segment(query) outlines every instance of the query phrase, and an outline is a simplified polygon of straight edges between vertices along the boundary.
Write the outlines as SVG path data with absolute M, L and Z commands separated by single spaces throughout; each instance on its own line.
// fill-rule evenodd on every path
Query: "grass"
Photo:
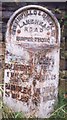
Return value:
M 55 109 L 53 113 L 52 113 L 50 118 L 65 118 L 63 119 L 67 120 L 67 99 L 65 97 L 64 99 L 64 94 L 62 94 L 58 96 L 58 102 L 56 106 L 55 105 Z
M 56 106 L 55 105 L 55 109 L 53 113 L 52 113 L 50 118 L 52 118 L 59 119 L 57 118 L 61 119 L 64 118 L 62 119 L 67 120 L 67 97 L 65 97 L 66 92 L 65 87 L 65 80 L 61 80 L 60 82 L 59 91 L 58 98 L 58 102 Z
M 56 106 L 55 107 L 54 111 L 51 115 L 49 119 L 48 117 L 48 120 L 54 118 L 53 120 L 55 119 L 55 120 L 64 118 L 64 120 L 67 120 L 67 98 L 64 97 L 65 91 L 65 86 L 64 88 L 65 82 L 66 81 L 61 80 L 60 83 L 59 89 L 58 102 Z M 1 98 L 0 100 L 0 110 L 2 113 L 2 120 L 7 120 L 5 119 L 10 120 L 12 118 L 17 119 L 15 120 L 20 120 L 18 119 L 23 118 L 24 120 L 25 116 L 22 112 L 15 112 L 4 104 Z M 2 89 L 1 92 L 3 92 Z

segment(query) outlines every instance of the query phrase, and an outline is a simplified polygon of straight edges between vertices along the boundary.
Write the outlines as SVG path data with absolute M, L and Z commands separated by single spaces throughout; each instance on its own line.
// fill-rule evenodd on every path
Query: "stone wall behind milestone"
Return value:
M 53 3 L 49 2 L 48 3 L 46 2 L 38 2 L 40 3 L 36 2 L 33 2 L 33 4 L 39 5 L 45 7 L 53 12 L 58 20 L 60 24 L 61 28 L 61 49 L 60 53 L 61 51 L 60 58 L 60 67 L 61 79 L 64 79 L 65 81 L 66 77 L 65 75 L 63 76 L 62 77 L 63 71 L 66 71 L 67 67 L 67 50 L 66 46 L 67 44 L 66 42 L 67 38 L 66 30 L 67 28 L 67 24 L 66 19 L 67 21 L 67 16 L 65 12 L 67 8 L 66 5 L 66 3 L 61 3 L 63 2 L 59 3 L 60 2 L 56 3 L 58 2 L 55 3 L 51 2 Z M 16 2 L 10 3 L 4 2 L 1 4 L 0 2 L 0 16 L 3 16 L 1 17 L 0 18 L 0 83 L 4 82 L 3 81 L 4 73 L 4 59 L 5 43 L 5 36 L 7 23 L 9 19 L 14 12 L 21 7 L 29 5 L 32 5 L 32 2 L 25 2 L 19 3 L 21 2 L 15 3 Z

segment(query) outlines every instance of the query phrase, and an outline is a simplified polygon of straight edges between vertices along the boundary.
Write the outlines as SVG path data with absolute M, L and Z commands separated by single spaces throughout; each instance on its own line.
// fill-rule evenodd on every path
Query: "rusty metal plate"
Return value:
M 54 105 L 56 100 L 57 100 L 58 89 L 59 69 L 59 57 L 60 37 L 60 29 L 59 24 L 57 20 L 53 14 L 48 10 L 47 9 L 40 6 L 32 5 L 18 9 L 14 14 L 13 14 L 8 22 L 7 26 L 6 37 L 6 43 L 5 58 L 5 62 L 4 81 L 4 101 L 5 103 L 16 111 L 22 111 L 26 116 L 27 117 L 34 117 L 45 118 L 50 116 L 50 114 L 53 110 Z

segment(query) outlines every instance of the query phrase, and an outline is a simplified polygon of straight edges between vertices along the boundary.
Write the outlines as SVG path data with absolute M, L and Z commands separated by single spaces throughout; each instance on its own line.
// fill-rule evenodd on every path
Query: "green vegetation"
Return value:
M 49 119 L 48 117 L 48 120 L 62 120 L 63 117 L 63 120 L 67 120 L 67 99 L 65 87 L 66 84 L 65 81 L 67 74 L 67 72 L 63 70 L 64 71 L 60 71 L 60 83 L 59 88 L 58 101 L 57 105 L 55 107 L 54 111 L 51 115 Z M 2 99 L 3 89 L 2 88 L 3 84 L 0 84 L 0 117 L 2 113 L 2 120 L 7 120 L 5 119 L 10 120 L 11 118 L 15 118 L 13 119 L 16 120 L 14 119 L 19 120 L 21 118 L 23 118 L 24 120 L 25 116 L 22 112 L 15 112 L 11 109 L 6 106 L 3 102 Z M 59 18 L 59 22 L 61 26 L 61 36 L 63 43 L 62 41 L 60 48 L 61 46 L 61 59 L 64 59 L 65 61 L 65 57 L 67 60 L 67 51 L 65 51 L 65 44 L 64 40 L 65 42 L 64 38 L 66 38 L 63 36 L 67 34 L 67 32 L 63 29 L 65 29 L 67 25 L 67 21 L 64 19 L 67 19 L 67 14 L 66 16 L 65 12 L 61 11 L 58 7 L 57 9 L 54 9 L 54 13 L 57 14 L 58 14 L 62 17 Z M 35 120 L 35 118 L 33 119 Z
M 59 118 L 59 119 L 64 118 L 64 120 L 67 120 L 67 96 L 64 95 L 66 95 L 65 90 L 64 84 L 65 84 L 64 80 L 61 80 L 60 83 L 59 89 L 58 102 L 56 106 L 55 105 L 55 109 L 54 112 L 53 112 L 48 120 L 52 119 L 53 118 L 56 120 Z M 6 120 L 7 117 L 7 120 L 10 120 L 12 118 L 19 120 L 19 118 L 25 118 L 25 115 L 21 112 L 15 112 L 4 104 L 1 98 L 0 103 L 0 109 L 2 113 L 2 120 Z M 2 91 L 1 90 L 1 92 L 2 92 Z
M 66 96 L 65 91 L 62 90 L 64 89 L 59 87 L 59 90 L 58 101 L 57 105 L 55 107 L 55 111 L 52 113 L 50 118 L 57 118 L 55 119 L 60 118 L 64 118 L 64 120 L 67 120 L 67 97 L 66 99 L 65 94 Z M 63 81 L 62 80 L 62 82 L 63 82 Z M 64 86 L 63 85 L 63 87 L 64 87 Z

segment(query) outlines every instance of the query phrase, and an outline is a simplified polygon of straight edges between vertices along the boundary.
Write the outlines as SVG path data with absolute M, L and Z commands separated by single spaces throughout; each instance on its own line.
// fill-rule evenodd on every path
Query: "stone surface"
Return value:
M 22 8 L 16 11 L 10 19 L 7 26 L 6 39 L 5 61 L 4 81 L 4 101 L 5 103 L 16 111 L 22 111 L 24 112 L 26 116 L 30 117 L 32 114 L 33 118 L 34 116 L 39 117 L 46 118 L 50 116 L 50 114 L 53 110 L 54 105 L 57 99 L 58 89 L 59 69 L 59 57 L 60 37 L 60 29 L 58 21 L 56 19 L 50 11 L 45 8 L 36 6 L 30 6 L 28 7 Z M 46 112 L 45 110 L 46 108 Z

